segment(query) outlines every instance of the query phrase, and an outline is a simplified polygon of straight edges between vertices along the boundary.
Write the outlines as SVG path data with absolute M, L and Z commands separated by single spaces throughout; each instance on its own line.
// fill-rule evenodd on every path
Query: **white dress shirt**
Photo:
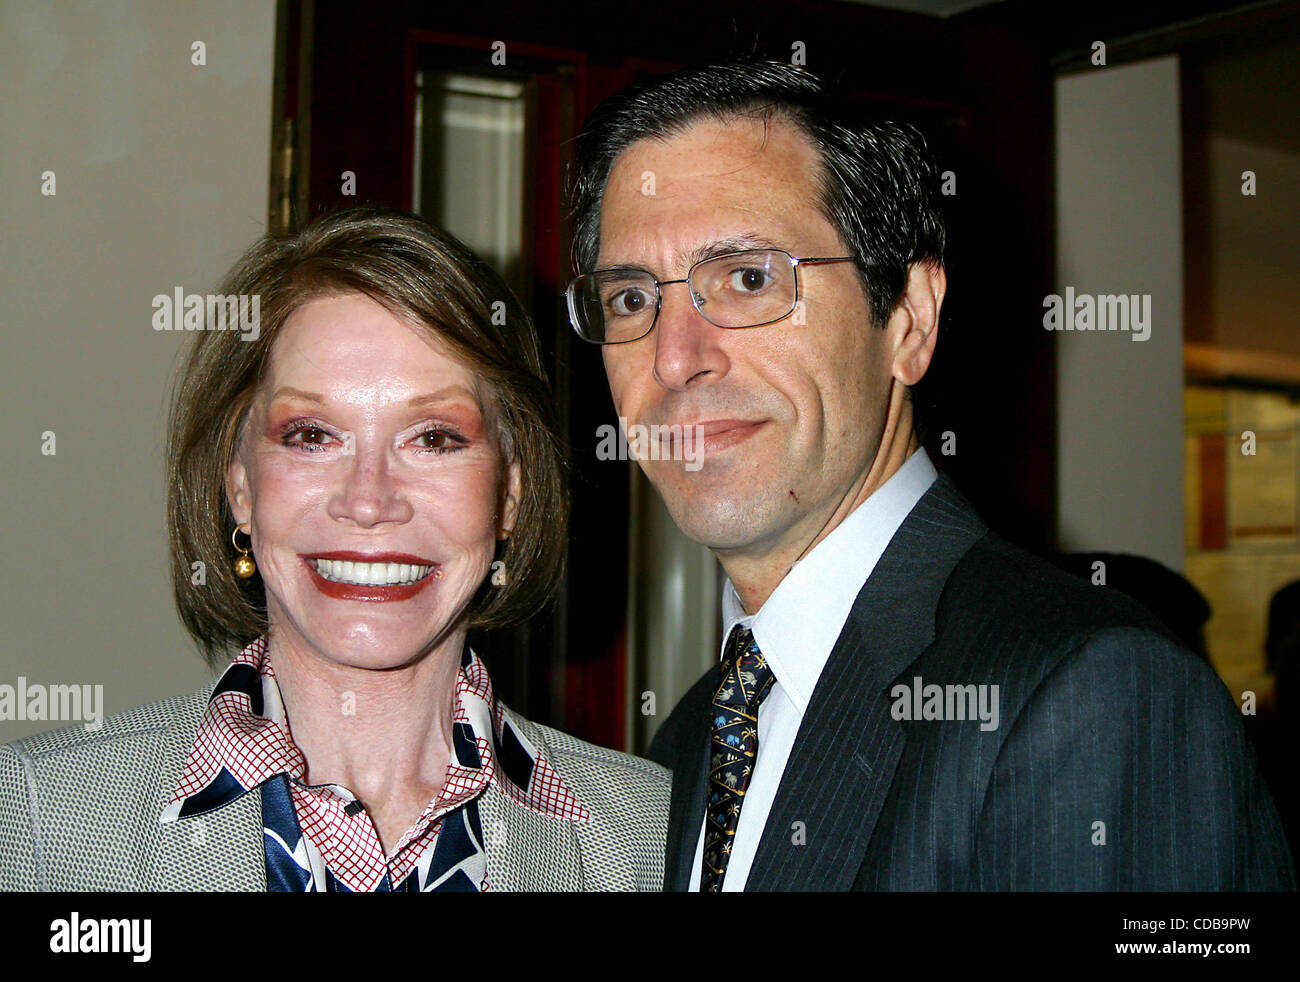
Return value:
M 902 466 L 791 569 L 755 615 L 747 615 L 729 579 L 722 590 L 723 658 L 728 654 L 726 640 L 737 623 L 749 628 L 775 676 L 774 683 L 758 709 L 758 756 L 739 818 L 723 884 L 724 893 L 743 890 L 771 808 L 813 692 L 857 596 L 895 532 L 938 475 L 924 448 L 913 454 Z M 690 888 L 699 891 L 706 818 L 701 818 Z

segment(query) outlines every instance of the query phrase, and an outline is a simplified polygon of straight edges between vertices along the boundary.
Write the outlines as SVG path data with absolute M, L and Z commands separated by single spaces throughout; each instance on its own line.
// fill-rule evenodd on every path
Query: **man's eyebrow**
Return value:
M 783 247 L 766 237 L 752 232 L 746 232 L 703 243 L 688 251 L 677 253 L 678 264 L 684 269 L 704 260 L 731 253 L 757 249 L 774 249 L 784 251 Z M 600 264 L 599 269 L 647 269 L 634 262 L 607 262 Z
M 740 233 L 698 246 L 681 257 L 684 265 L 689 266 L 704 260 L 731 253 L 757 249 L 781 249 L 772 240 L 755 233 Z

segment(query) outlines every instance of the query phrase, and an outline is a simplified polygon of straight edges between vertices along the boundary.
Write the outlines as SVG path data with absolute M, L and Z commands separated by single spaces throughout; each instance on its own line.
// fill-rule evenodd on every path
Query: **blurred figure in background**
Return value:
M 1050 559 L 1059 568 L 1096 584 L 1113 588 L 1142 604 L 1164 624 L 1186 648 L 1209 660 L 1203 629 L 1211 614 L 1210 606 L 1199 590 L 1183 576 L 1153 559 L 1136 555 L 1094 552 L 1061 554 Z M 1105 565 L 1100 569 L 1095 566 L 1099 561 Z
M 1300 845 L 1300 809 L 1298 805 L 1294 762 L 1300 747 L 1300 727 L 1297 722 L 1295 674 L 1300 653 L 1300 579 L 1279 588 L 1270 600 L 1265 645 L 1266 668 L 1274 677 L 1273 698 L 1259 700 L 1257 714 L 1245 716 L 1247 731 L 1254 742 L 1262 774 L 1272 794 L 1293 854 Z

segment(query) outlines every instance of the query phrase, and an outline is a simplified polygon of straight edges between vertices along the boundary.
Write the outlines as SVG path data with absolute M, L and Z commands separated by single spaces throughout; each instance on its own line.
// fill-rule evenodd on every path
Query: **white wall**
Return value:
M 1056 81 L 1057 294 L 1072 286 L 1077 293 L 1151 295 L 1150 339 L 1137 343 L 1128 332 L 1058 332 L 1058 493 L 1060 544 L 1064 550 L 1125 552 L 1151 557 L 1178 571 L 1183 568 L 1183 513 L 1182 216 L 1179 69 L 1175 56 L 1111 68 L 1097 68 Z
M 107 713 L 197 687 L 208 675 L 172 609 L 165 545 L 163 444 L 167 391 L 185 336 L 151 329 L 152 297 L 175 289 L 206 294 L 238 254 L 266 228 L 275 8 L 268 0 L 63 2 L 0 1 L 0 392 L 0 683 L 101 685 Z M 0 720 L 0 743 L 59 724 Z M 206 44 L 206 66 L 190 64 L 194 41 Z M 44 171 L 54 171 L 56 195 L 40 193 Z M 55 455 L 42 454 L 42 433 L 55 433 Z

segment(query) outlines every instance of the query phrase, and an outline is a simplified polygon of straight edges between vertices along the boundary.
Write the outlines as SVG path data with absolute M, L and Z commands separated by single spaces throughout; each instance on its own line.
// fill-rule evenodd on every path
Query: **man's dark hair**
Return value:
M 573 264 L 579 273 L 593 270 L 599 253 L 600 212 L 606 181 L 617 157 L 634 143 L 647 138 L 667 140 L 703 119 L 725 123 L 738 118 L 785 119 L 798 126 L 816 150 L 822 166 L 819 194 L 821 210 L 854 255 L 876 326 L 883 326 L 904 291 L 908 266 L 917 261 L 942 264 L 945 234 L 935 163 L 920 132 L 910 125 L 885 120 L 859 118 L 852 107 L 834 97 L 816 75 L 781 62 L 748 62 L 687 69 L 631 86 L 602 102 L 588 118 L 577 138 L 573 188 L 574 218 Z

